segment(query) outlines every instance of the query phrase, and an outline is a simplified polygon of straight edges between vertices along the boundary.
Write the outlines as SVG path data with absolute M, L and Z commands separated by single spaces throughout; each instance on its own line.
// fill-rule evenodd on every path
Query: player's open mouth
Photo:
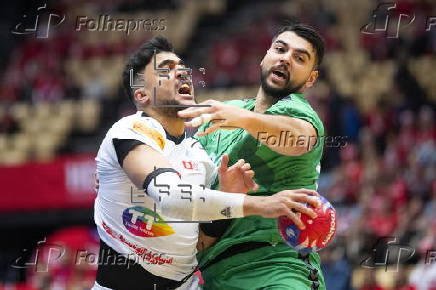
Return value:
M 189 84 L 185 83 L 183 83 L 183 85 L 182 83 L 178 89 L 178 94 L 180 95 L 187 96 L 191 96 L 191 86 Z
M 286 71 L 278 69 L 274 69 L 273 71 L 272 69 L 272 75 L 274 80 L 283 81 L 287 81 L 289 77 Z

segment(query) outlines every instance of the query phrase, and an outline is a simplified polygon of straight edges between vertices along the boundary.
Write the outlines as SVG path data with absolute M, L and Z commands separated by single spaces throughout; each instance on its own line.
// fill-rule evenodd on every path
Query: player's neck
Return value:
M 278 101 L 274 98 L 266 94 L 262 88 L 263 87 L 260 87 L 257 94 L 255 104 L 254 111 L 259 113 L 263 113 L 275 103 Z
M 184 134 L 185 130 L 185 128 L 184 119 L 178 118 L 172 118 L 164 116 L 156 116 L 155 119 L 161 124 L 168 134 L 169 134 L 175 137 L 178 137 Z
M 156 120 L 160 123 L 167 133 L 175 137 L 178 137 L 184 134 L 185 130 L 185 128 L 184 119 L 176 117 L 172 118 L 167 116 L 150 111 L 149 112 L 148 110 L 147 115 L 155 119 Z

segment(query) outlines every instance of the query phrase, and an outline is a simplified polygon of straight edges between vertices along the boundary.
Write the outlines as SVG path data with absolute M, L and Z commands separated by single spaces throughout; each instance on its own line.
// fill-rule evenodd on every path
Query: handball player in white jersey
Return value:
M 115 123 L 107 133 L 96 156 L 99 184 L 94 216 L 101 242 L 96 283 L 93 289 L 196 289 L 196 281 L 192 276 L 197 264 L 195 255 L 199 232 L 197 222 L 257 215 L 269 218 L 287 215 L 298 223 L 302 223 L 291 210 L 296 210 L 315 217 L 314 212 L 302 203 L 317 203 L 311 196 L 318 193 L 308 190 L 283 191 L 271 196 L 252 196 L 241 194 L 258 187 L 253 180 L 254 173 L 242 159 L 228 169 L 228 157 L 224 155 L 220 168 L 216 168 L 200 144 L 186 134 L 183 119 L 177 117 L 177 111 L 184 109 L 173 105 L 195 106 L 192 84 L 181 60 L 173 51 L 171 44 L 164 37 L 155 37 L 141 46 L 130 58 L 123 73 L 123 84 L 137 109 L 136 114 L 125 117 Z M 218 176 L 220 183 L 219 191 L 208 189 Z M 141 88 L 131 88 L 132 81 L 136 84 L 141 83 Z M 158 107 L 154 105 L 154 93 Z

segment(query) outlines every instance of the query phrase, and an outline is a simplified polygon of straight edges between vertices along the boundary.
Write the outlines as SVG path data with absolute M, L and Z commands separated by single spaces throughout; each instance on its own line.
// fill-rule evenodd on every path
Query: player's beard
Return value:
M 284 87 L 280 88 L 275 88 L 268 85 L 267 79 L 271 72 L 269 72 L 261 68 L 261 86 L 266 95 L 270 96 L 275 99 L 278 100 L 282 99 L 293 93 L 297 92 L 304 86 L 305 82 L 303 82 L 300 84 L 295 84 L 290 80 L 288 80 L 288 81 Z
M 166 100 L 161 100 L 159 106 L 156 106 L 155 109 L 160 115 L 171 118 L 178 118 L 178 117 L 177 113 L 182 110 L 187 108 L 185 107 L 180 107 L 184 104 L 182 104 L 178 101 L 174 99 L 170 99 Z M 161 105 L 168 106 L 174 106 L 172 107 L 161 107 Z

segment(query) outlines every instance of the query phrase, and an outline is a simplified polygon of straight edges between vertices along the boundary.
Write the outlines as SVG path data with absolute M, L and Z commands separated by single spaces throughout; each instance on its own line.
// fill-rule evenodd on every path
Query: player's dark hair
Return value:
M 134 101 L 133 94 L 134 90 L 131 86 L 130 79 L 130 70 L 133 70 L 133 84 L 137 84 L 138 73 L 142 72 L 152 59 L 155 51 L 156 51 L 156 55 L 161 52 L 174 52 L 172 44 L 170 43 L 168 39 L 162 36 L 157 36 L 142 44 L 140 48 L 134 53 L 130 57 L 126 64 L 122 74 L 122 79 L 124 88 L 129 98 Z
M 296 22 L 294 23 L 290 23 L 283 27 L 277 32 L 273 38 L 273 42 L 281 33 L 288 31 L 294 32 L 298 36 L 303 38 L 311 44 L 315 50 L 316 54 L 317 63 L 318 67 L 322 62 L 324 54 L 324 41 L 320 34 L 312 27 L 306 24 Z

